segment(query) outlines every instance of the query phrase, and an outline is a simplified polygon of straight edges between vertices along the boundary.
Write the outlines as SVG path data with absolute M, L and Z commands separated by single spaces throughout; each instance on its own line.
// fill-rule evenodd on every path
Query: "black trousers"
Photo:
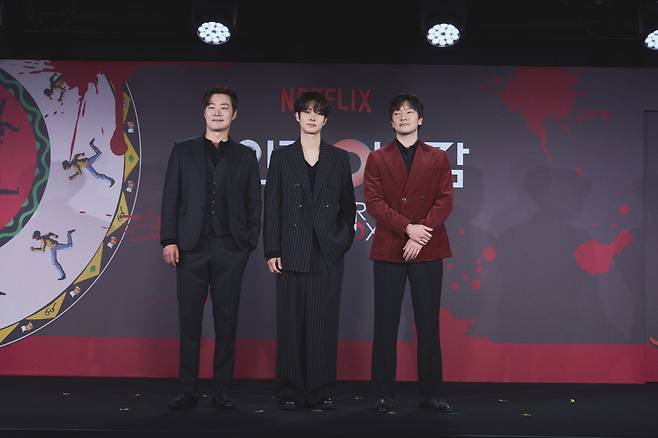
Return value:
M 439 329 L 439 314 L 443 268 L 442 260 L 415 263 L 395 263 L 375 261 L 373 265 L 374 281 L 374 333 L 372 359 L 372 379 L 376 398 L 394 397 L 394 386 L 396 373 L 397 341 L 401 310 L 401 306 L 407 279 L 409 279 L 418 339 L 417 356 L 420 396 L 428 398 L 440 396 L 443 381 Z
M 277 345 L 275 391 L 275 398 L 279 400 L 294 400 L 301 404 L 313 405 L 326 398 L 331 396 L 336 382 L 336 364 L 338 333 L 340 301 L 344 263 L 342 257 L 338 263 L 328 265 L 324 260 L 315 241 L 311 253 L 310 272 L 304 273 L 285 271 L 277 277 L 276 287 L 277 293 Z M 283 265 L 285 270 L 285 259 Z
M 215 347 L 213 365 L 213 388 L 215 392 L 226 391 L 233 375 L 235 356 L 235 338 L 242 279 L 249 252 L 238 248 L 230 237 L 219 238 L 212 236 L 202 236 L 194 249 L 189 251 L 182 251 L 177 269 L 177 289 L 180 333 L 179 366 L 179 377 L 183 392 L 198 392 L 199 356 L 204 304 L 209 290 L 211 295 L 215 337 Z

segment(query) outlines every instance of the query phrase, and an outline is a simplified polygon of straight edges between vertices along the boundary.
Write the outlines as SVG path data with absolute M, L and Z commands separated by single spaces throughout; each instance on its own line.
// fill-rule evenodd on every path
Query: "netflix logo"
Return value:
M 306 91 L 312 91 L 322 93 L 332 105 L 333 109 L 337 111 L 358 112 L 372 113 L 372 110 L 369 103 L 369 99 L 371 95 L 371 89 L 367 89 L 353 88 L 349 89 L 339 88 L 281 88 L 280 93 L 280 112 L 290 112 L 294 111 L 294 102 L 296 98 Z

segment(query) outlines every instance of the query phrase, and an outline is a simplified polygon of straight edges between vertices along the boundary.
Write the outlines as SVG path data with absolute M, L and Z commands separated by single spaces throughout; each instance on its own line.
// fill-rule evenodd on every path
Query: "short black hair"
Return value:
M 32 235 L 33 240 L 37 240 L 41 238 L 41 234 L 40 231 L 36 230 L 35 232 L 34 230 L 33 237 Z
M 230 97 L 232 106 L 233 108 L 233 112 L 237 111 L 238 105 L 238 97 L 236 92 L 232 89 L 228 87 L 224 86 L 218 86 L 207 90 L 204 94 L 202 98 L 202 105 L 203 111 L 208 106 L 212 95 L 217 94 L 222 94 L 226 95 Z
M 310 108 L 312 108 L 315 112 L 324 116 L 324 117 L 328 117 L 330 112 L 330 106 L 328 100 L 322 93 L 314 91 L 306 91 L 296 98 L 294 105 L 294 109 L 295 113 L 300 113 Z
M 63 160 L 62 162 L 62 166 L 64 170 L 68 170 L 73 165 L 67 160 Z
M 418 113 L 419 118 L 422 118 L 424 113 L 424 107 L 423 103 L 420 98 L 412 94 L 399 94 L 390 100 L 388 109 L 389 115 L 392 118 L 393 113 L 401 108 L 405 102 L 413 109 Z

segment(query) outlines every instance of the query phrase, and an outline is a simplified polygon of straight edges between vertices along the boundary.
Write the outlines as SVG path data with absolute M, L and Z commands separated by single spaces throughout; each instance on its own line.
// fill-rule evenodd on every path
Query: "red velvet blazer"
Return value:
M 366 163 L 364 180 L 367 211 L 377 222 L 370 255 L 370 260 L 404 263 L 403 248 L 408 239 L 405 230 L 408 224 L 422 224 L 433 228 L 431 241 L 420 251 L 418 256 L 413 262 L 436 260 L 451 256 L 451 250 L 444 222 L 452 210 L 453 204 L 453 186 L 450 161 L 444 151 L 419 142 L 415 153 L 410 172 L 408 173 L 396 141 L 370 154 Z

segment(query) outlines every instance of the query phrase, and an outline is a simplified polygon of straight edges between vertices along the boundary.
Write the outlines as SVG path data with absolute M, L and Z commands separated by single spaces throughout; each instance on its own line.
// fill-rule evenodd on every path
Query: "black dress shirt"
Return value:
M 419 140 L 408 148 L 403 145 L 397 138 L 396 142 L 398 146 L 404 162 L 409 174 L 413 160 L 417 147 Z

